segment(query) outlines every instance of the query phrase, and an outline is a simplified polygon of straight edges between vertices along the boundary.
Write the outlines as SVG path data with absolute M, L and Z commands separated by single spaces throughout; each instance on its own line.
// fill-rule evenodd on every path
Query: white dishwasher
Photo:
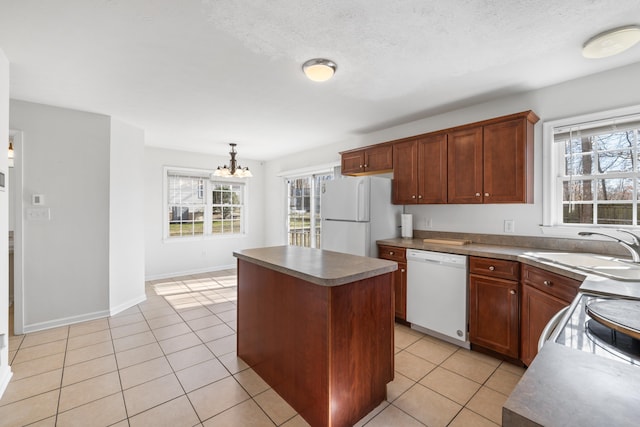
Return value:
M 407 303 L 406 320 L 412 324 L 412 328 L 466 348 L 470 347 L 468 340 L 467 325 L 468 298 L 467 273 L 467 256 L 417 250 L 407 250 L 406 254 L 407 264 Z

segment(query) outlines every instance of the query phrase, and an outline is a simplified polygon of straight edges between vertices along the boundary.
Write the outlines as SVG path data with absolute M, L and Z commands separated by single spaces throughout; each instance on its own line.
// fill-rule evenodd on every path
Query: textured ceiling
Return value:
M 640 61 L 640 45 L 616 57 L 592 61 L 581 57 L 580 49 L 585 40 L 599 32 L 618 26 L 640 23 L 639 0 L 436 0 L 304 0 L 179 0 L 0 0 L 0 46 L 11 61 L 11 94 L 13 98 L 111 115 L 145 130 L 147 145 L 226 155 L 229 141 L 238 143 L 239 158 L 263 160 L 346 139 L 354 135 L 402 123 L 507 94 L 532 89 Z M 335 78 L 325 83 L 308 82 L 299 68 L 305 60 L 324 56 L 339 64 Z

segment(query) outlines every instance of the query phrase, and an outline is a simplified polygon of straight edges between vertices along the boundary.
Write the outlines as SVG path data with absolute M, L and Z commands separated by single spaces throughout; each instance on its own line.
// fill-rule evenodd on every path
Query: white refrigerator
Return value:
M 321 247 L 323 249 L 363 256 L 378 257 L 376 240 L 398 237 L 400 233 L 400 220 L 403 206 L 391 204 L 391 180 L 387 178 L 368 177 L 351 177 L 323 182 L 321 189 L 321 216 L 322 220 Z

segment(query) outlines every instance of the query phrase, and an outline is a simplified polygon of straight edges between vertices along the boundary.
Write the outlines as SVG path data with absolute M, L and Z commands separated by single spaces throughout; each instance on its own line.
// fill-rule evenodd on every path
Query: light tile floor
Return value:
M 146 286 L 147 300 L 115 316 L 10 338 L 9 355 L 14 375 L 0 402 L 0 425 L 5 426 L 198 426 L 306 426 L 306 422 L 246 364 L 236 357 L 236 274 L 234 270 L 217 272 L 148 282 Z M 417 332 L 401 325 L 395 325 L 395 380 L 388 385 L 387 400 L 356 425 L 369 427 L 382 426 L 495 426 L 501 423 L 501 407 L 522 374 L 523 369 L 478 353 L 465 350 Z

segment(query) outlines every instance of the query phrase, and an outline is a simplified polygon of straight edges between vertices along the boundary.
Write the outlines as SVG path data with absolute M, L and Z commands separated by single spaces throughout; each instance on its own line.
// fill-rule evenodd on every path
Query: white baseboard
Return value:
M 237 267 L 236 263 L 230 265 L 226 265 L 192 270 L 157 274 L 145 276 L 145 281 L 149 281 L 189 275 L 196 274 L 205 273 L 224 270 L 233 269 Z
M 8 366 L 4 366 L 0 367 L 0 398 L 2 398 L 2 396 L 8 385 L 11 378 L 13 374 L 11 370 L 11 367 L 7 365 Z
M 138 304 L 146 300 L 146 295 L 144 294 L 140 296 L 139 296 L 119 305 L 115 307 L 111 307 L 110 310 L 110 315 L 112 316 Z
M 110 315 L 108 310 L 101 311 L 62 318 L 28 325 L 24 325 L 23 333 L 27 333 L 54 328 L 55 327 L 64 326 L 97 319 L 107 317 Z

